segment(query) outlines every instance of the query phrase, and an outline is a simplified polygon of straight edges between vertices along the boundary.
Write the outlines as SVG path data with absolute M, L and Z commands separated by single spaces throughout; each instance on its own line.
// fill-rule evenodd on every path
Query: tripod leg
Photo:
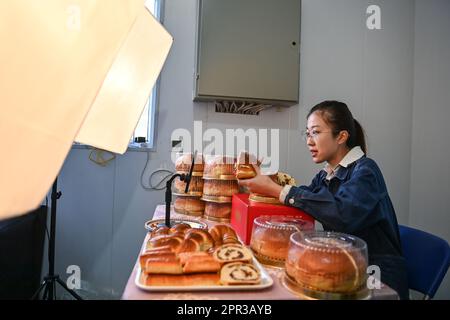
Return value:
M 73 290 L 69 289 L 65 283 L 58 277 L 57 279 L 56 277 L 57 282 L 69 293 L 76 299 L 79 300 L 84 300 Z
M 49 289 L 49 285 L 51 285 L 50 283 L 46 282 L 46 283 L 42 299 L 44 300 L 48 300 Z
M 57 299 L 56 288 L 56 281 L 54 281 L 53 284 L 53 295 L 52 300 L 56 300 Z
M 35 300 L 39 299 L 39 295 L 42 290 L 45 286 L 46 285 L 46 281 L 43 281 L 39 288 L 38 289 L 33 295 L 31 299 L 31 300 Z

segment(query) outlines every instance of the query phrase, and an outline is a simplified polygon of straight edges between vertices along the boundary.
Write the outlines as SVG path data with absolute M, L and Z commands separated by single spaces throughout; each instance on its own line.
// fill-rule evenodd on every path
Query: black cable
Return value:
M 149 180 L 150 190 L 165 190 L 166 186 L 165 185 L 166 181 L 170 179 L 170 177 L 172 177 L 174 173 L 172 171 L 165 169 L 158 169 L 151 173 Z M 169 174 L 165 175 L 155 186 L 151 183 L 153 175 L 160 172 L 166 172 Z M 164 186 L 160 187 L 158 187 L 162 185 Z
M 150 154 L 151 153 L 147 152 L 147 160 L 144 168 L 141 174 L 140 182 L 143 189 L 147 190 L 156 191 L 164 190 L 165 188 L 165 182 L 175 173 L 170 170 L 166 169 L 158 169 L 154 171 L 150 174 L 148 182 L 148 186 L 144 185 L 143 178 L 149 162 L 150 158 Z M 162 172 L 166 172 L 167 174 L 155 185 L 152 184 L 152 179 L 155 174 Z

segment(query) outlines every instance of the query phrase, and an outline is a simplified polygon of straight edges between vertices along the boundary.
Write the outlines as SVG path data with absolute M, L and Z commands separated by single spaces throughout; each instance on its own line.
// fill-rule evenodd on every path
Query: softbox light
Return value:
M 39 205 L 61 168 L 74 140 L 117 153 L 124 153 L 156 79 L 171 47 L 172 37 L 153 17 L 144 6 L 144 0 L 12 0 L 0 2 L 0 149 L 0 220 L 30 211 Z

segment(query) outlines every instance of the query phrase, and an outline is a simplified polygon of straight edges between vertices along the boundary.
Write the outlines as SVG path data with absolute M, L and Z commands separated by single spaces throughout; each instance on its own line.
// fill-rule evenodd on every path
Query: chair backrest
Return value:
M 405 226 L 399 226 L 401 240 L 403 252 L 407 265 L 409 288 L 420 292 L 424 294 L 426 298 L 433 298 L 443 279 L 450 265 L 450 249 L 449 244 L 445 240 L 426 232 Z

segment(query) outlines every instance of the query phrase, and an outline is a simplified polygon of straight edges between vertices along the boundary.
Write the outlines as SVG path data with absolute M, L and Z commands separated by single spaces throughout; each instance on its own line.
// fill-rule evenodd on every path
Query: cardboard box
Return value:
M 302 210 L 284 205 L 278 205 L 252 202 L 248 200 L 249 194 L 234 194 L 232 200 L 231 224 L 238 234 L 242 241 L 249 245 L 252 233 L 253 224 L 254 218 L 264 215 L 280 215 L 295 216 L 307 221 L 314 223 L 315 220 L 309 215 Z

